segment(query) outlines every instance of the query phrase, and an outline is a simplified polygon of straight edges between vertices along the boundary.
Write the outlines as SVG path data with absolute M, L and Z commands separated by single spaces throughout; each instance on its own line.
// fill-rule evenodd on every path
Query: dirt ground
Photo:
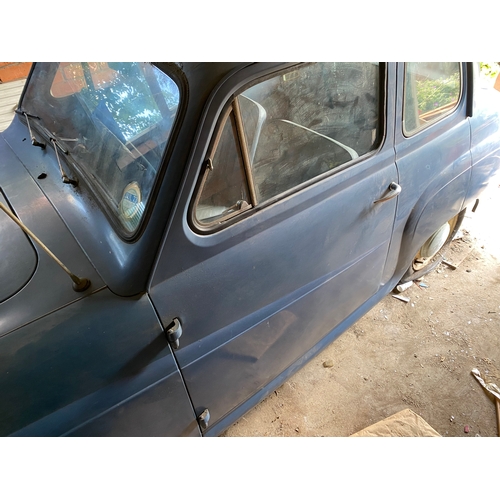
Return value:
M 458 267 L 454 270 L 444 264 L 421 281 L 400 294 L 410 299 L 407 304 L 389 295 L 300 371 L 227 430 L 222 436 L 348 436 L 408 407 L 421 416 L 441 435 L 468 437 L 497 435 L 495 404 L 471 374 L 472 368 L 478 368 L 483 375 L 492 375 L 500 370 L 500 236 L 498 217 L 500 210 L 500 187 L 496 183 L 482 197 L 476 213 L 468 212 L 458 236 L 445 254 L 447 260 Z

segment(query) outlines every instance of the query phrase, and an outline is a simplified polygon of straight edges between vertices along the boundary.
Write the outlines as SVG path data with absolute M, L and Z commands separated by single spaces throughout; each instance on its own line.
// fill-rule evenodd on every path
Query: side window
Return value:
M 405 64 L 404 98 L 403 113 L 403 131 L 406 136 L 412 135 L 451 113 L 457 105 L 461 94 L 461 79 L 460 64 L 456 62 L 447 63 L 441 62 L 414 62 Z
M 250 207 L 250 201 L 244 168 L 242 156 L 237 139 L 237 134 L 234 113 L 231 109 L 225 120 L 216 140 L 217 148 L 205 172 L 202 190 L 196 204 L 196 217 L 199 222 L 210 225 L 214 221 L 221 221 L 231 217 L 234 213 Z
M 270 202 L 291 192 L 315 179 L 338 171 L 351 162 L 377 148 L 380 142 L 383 128 L 380 122 L 380 96 L 381 68 L 378 63 L 316 63 L 305 65 L 258 83 L 245 90 L 234 99 L 213 142 L 204 175 L 195 204 L 195 218 L 197 223 L 204 226 L 222 222 L 251 207 Z

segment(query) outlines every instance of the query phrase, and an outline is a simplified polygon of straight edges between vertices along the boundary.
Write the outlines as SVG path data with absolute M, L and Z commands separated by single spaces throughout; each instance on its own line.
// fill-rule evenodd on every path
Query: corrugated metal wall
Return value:
M 6 129 L 10 124 L 14 116 L 14 109 L 16 108 L 28 74 L 31 67 L 32 62 L 0 62 L 0 132 Z

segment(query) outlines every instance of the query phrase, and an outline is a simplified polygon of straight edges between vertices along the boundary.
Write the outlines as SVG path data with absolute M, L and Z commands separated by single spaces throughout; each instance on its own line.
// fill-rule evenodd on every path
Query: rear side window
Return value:
M 405 64 L 403 121 L 404 135 L 410 136 L 450 114 L 457 106 L 461 93 L 461 81 L 460 62 L 412 62 Z
M 198 226 L 209 226 L 221 223 L 252 207 L 272 202 L 313 181 L 338 171 L 378 147 L 382 134 L 380 118 L 380 102 L 381 66 L 377 63 L 315 63 L 301 66 L 253 85 L 234 98 L 213 140 L 199 192 L 195 201 L 194 219 Z

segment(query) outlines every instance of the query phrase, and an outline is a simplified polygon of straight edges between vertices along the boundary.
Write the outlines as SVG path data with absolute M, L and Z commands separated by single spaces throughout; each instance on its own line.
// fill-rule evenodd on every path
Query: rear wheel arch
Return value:
M 463 208 L 462 210 L 439 226 L 435 230 L 410 256 L 406 261 L 406 270 L 399 282 L 402 284 L 419 278 L 429 273 L 433 270 L 441 263 L 444 258 L 442 254 L 450 244 L 461 226 L 467 209 Z

